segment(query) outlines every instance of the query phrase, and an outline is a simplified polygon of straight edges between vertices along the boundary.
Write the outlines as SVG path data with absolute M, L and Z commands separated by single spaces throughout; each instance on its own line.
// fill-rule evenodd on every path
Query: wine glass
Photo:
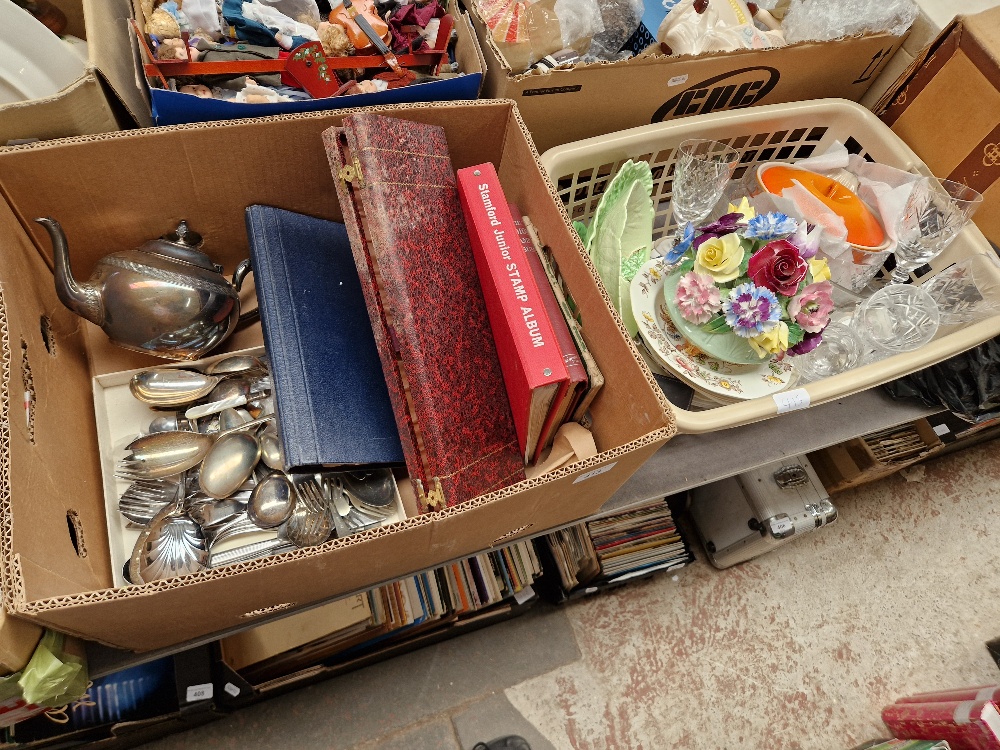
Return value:
M 698 223 L 705 219 L 722 196 L 740 157 L 739 152 L 720 142 L 704 139 L 690 139 L 682 142 L 678 148 L 672 187 L 671 208 L 675 229 L 673 234 L 657 243 L 657 251 L 664 252 L 674 246 L 687 223 Z
M 895 251 L 896 263 L 890 282 L 894 284 L 906 283 L 912 271 L 934 259 L 946 249 L 966 224 L 983 200 L 983 196 L 968 186 L 948 180 L 940 180 L 931 177 L 922 179 L 915 184 L 902 213 L 896 222 L 897 246 Z

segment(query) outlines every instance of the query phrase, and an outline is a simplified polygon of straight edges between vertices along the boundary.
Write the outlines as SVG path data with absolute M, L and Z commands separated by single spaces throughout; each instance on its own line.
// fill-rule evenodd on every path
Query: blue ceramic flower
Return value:
M 688 222 L 685 226 L 682 234 L 672 249 L 664 255 L 664 260 L 668 265 L 672 265 L 678 262 L 688 251 L 691 247 L 694 239 L 694 227 L 692 223 Z
M 729 296 L 723 303 L 723 311 L 726 323 L 739 337 L 748 338 L 770 331 L 781 319 L 781 307 L 775 294 L 767 288 L 757 286 L 749 281 L 732 289 Z
M 767 241 L 783 238 L 796 232 L 798 224 L 794 219 L 780 212 L 774 212 L 756 216 L 748 222 L 743 233 L 745 237 Z

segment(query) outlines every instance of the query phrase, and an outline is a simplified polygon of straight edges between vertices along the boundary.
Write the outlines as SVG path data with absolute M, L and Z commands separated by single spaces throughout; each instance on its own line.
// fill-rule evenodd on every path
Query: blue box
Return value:
M 263 104 L 247 104 L 216 99 L 205 99 L 160 88 L 148 86 L 153 125 L 168 125 L 248 118 L 394 104 L 478 99 L 486 69 L 483 54 L 468 14 L 453 5 L 449 10 L 454 18 L 457 35 L 455 54 L 462 76 L 373 93 L 349 95 L 319 99 Z
M 217 99 L 203 99 L 192 95 L 155 88 L 150 89 L 153 122 L 157 125 L 166 125 L 247 118 L 377 105 L 477 99 L 483 78 L 482 72 L 474 72 L 452 78 L 373 93 L 349 95 L 320 99 L 262 104 L 247 104 Z

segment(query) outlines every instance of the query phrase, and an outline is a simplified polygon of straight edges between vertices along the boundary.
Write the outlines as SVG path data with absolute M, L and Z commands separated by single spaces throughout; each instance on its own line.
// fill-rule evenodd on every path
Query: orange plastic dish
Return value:
M 806 170 L 782 165 L 763 167 L 758 174 L 758 180 L 763 188 L 771 194 L 779 195 L 787 188 L 792 187 L 794 182 L 799 183 L 845 221 L 847 232 L 847 242 L 859 248 L 878 249 L 886 244 L 885 232 L 879 221 L 865 203 L 852 191 L 838 182 L 826 176 Z

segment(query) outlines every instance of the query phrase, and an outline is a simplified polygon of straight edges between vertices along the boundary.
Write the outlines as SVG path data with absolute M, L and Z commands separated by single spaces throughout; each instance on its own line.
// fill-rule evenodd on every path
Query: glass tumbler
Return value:
M 935 301 L 939 307 L 942 325 L 955 325 L 975 322 L 1000 312 L 1000 260 L 995 254 L 975 254 L 941 271 L 921 286 Z
M 892 250 L 878 251 L 871 251 L 856 247 L 850 247 L 839 256 L 832 257 L 820 252 L 821 257 L 826 257 L 831 271 L 831 280 L 836 284 L 852 292 L 858 292 L 864 289 L 880 271 L 885 263 L 892 254 Z
M 823 331 L 821 343 L 812 351 L 792 358 L 796 372 L 802 381 L 811 382 L 843 373 L 855 367 L 861 359 L 863 345 L 858 336 L 850 327 L 838 322 L 830 322 Z

